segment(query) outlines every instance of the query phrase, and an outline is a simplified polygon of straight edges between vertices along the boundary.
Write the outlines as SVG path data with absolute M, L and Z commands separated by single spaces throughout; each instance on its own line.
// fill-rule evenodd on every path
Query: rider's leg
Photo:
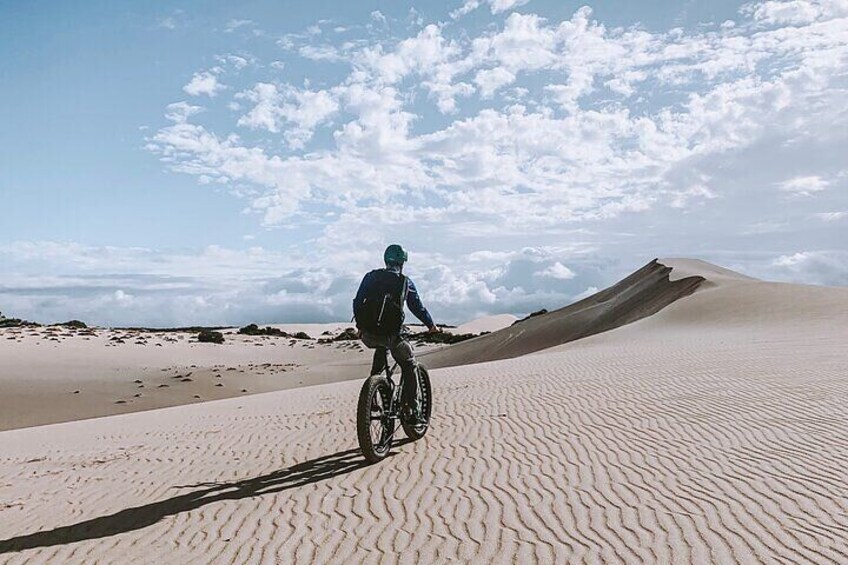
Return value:
M 375 349 L 372 361 L 372 365 L 370 374 L 373 375 L 382 373 L 385 368 L 387 361 L 387 353 L 385 347 L 379 347 Z
M 392 340 L 390 350 L 393 357 L 401 368 L 403 377 L 403 390 L 401 391 L 403 403 L 409 406 L 412 406 L 417 394 L 417 386 L 416 363 L 411 345 L 405 340 L 398 336 L 397 338 Z

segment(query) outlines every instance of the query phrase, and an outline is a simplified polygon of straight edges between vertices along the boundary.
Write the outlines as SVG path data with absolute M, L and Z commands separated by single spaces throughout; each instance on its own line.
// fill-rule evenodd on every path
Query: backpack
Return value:
M 375 335 L 386 336 L 396 335 L 400 333 L 404 319 L 403 306 L 405 302 L 407 289 L 407 281 L 404 275 L 383 269 L 377 269 L 370 273 L 371 280 L 365 296 L 361 303 L 357 304 L 354 313 L 356 324 L 359 329 Z

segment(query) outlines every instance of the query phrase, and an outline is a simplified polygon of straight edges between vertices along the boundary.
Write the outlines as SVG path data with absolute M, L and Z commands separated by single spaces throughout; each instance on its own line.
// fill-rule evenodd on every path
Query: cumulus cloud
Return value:
M 803 280 L 803 271 L 773 258 L 833 248 L 847 206 L 843 151 L 848 141 L 847 86 L 848 17 L 839 1 L 753 2 L 742 7 L 736 23 L 650 31 L 639 25 L 607 26 L 586 6 L 557 19 L 532 13 L 533 3 L 468 0 L 450 14 L 456 19 L 481 7 L 486 11 L 486 26 L 460 29 L 455 22 L 410 26 L 407 33 L 389 29 L 378 16 L 364 27 L 346 27 L 344 34 L 314 33 L 323 27 L 280 37 L 278 62 L 237 74 L 238 62 L 219 59 L 220 71 L 210 70 L 216 86 L 197 91 L 211 96 L 224 92 L 217 80 L 225 80 L 233 94 L 221 103 L 233 113 L 219 115 L 210 101 L 202 126 L 195 122 L 200 108 L 180 101 L 164 109 L 169 123 L 150 135 L 147 145 L 171 170 L 194 176 L 201 182 L 227 187 L 269 226 L 310 234 L 297 245 L 334 254 L 345 269 L 330 273 L 341 278 L 367 266 L 367 253 L 403 236 L 426 253 L 421 274 L 441 304 L 468 313 L 489 309 L 547 307 L 610 283 L 622 270 L 610 265 L 587 276 L 582 245 L 615 255 L 613 263 L 637 267 L 654 255 L 696 253 L 719 262 L 725 258 L 779 277 Z M 566 239 L 579 247 L 540 259 L 522 249 L 563 244 Z M 735 245 L 746 248 L 755 242 L 771 255 L 742 259 L 725 253 Z M 294 76 L 306 58 L 308 76 Z M 820 276 L 816 281 L 837 281 L 839 276 Z
M 488 0 L 492 14 L 498 14 L 524 5 L 530 2 L 530 0 Z
M 814 216 L 825 222 L 836 222 L 848 218 L 848 211 L 835 211 L 833 212 L 828 212 L 818 213 Z
M 363 273 L 374 266 L 380 252 L 373 252 L 350 265 L 328 264 L 315 265 L 308 257 L 299 257 L 256 246 L 241 250 L 212 246 L 192 251 L 160 251 L 142 248 L 95 247 L 57 242 L 19 242 L 0 246 L 0 261 L 7 269 L 0 291 L 4 312 L 48 322 L 80 317 L 89 322 L 107 325 L 128 325 L 243 324 L 253 321 L 342 321 L 350 318 L 351 299 Z M 570 256 L 580 273 L 563 266 L 563 249 L 528 247 L 505 255 L 497 252 L 479 253 L 474 268 L 464 262 L 440 256 L 419 255 L 410 271 L 432 312 L 441 321 L 459 323 L 489 311 L 522 313 L 568 302 L 589 284 L 599 284 L 600 273 L 584 258 Z M 51 265 L 51 276 L 34 275 L 45 261 Z
M 780 183 L 781 190 L 798 196 L 809 196 L 814 193 L 826 190 L 829 185 L 829 182 L 816 175 L 811 175 L 792 178 Z
M 802 280 L 810 283 L 837 286 L 848 286 L 848 252 L 835 250 L 825 250 L 821 251 L 803 251 L 788 255 L 782 255 L 773 261 L 774 270 L 776 278 L 795 281 Z
M 488 5 L 492 14 L 499 14 L 524 5 L 530 2 L 530 0 L 466 0 L 460 7 L 450 12 L 451 19 L 457 19 L 477 9 L 484 3 Z
M 241 28 L 253 25 L 254 21 L 247 19 L 230 19 L 225 26 L 224 31 L 227 33 L 231 33 Z
M 183 101 L 170 104 L 166 107 L 166 112 L 165 117 L 169 120 L 178 123 L 185 123 L 189 117 L 203 111 L 203 108 L 199 106 L 191 105 Z
M 317 126 L 335 114 L 338 109 L 338 103 L 333 93 L 325 90 L 315 91 L 297 89 L 289 86 L 279 89 L 274 84 L 258 83 L 250 90 L 238 94 L 236 98 L 251 101 L 255 105 L 248 113 L 239 118 L 238 125 L 263 129 L 277 134 L 285 124 L 291 126 L 284 129 L 284 136 L 291 148 L 302 148 L 305 142 L 309 140 Z
M 218 92 L 227 88 L 218 81 L 215 71 L 203 71 L 194 74 L 189 82 L 183 87 L 183 91 L 190 95 L 195 96 L 206 95 L 212 97 L 216 96 Z
M 510 13 L 500 29 L 488 30 L 473 38 L 446 37 L 444 27 L 429 25 L 409 38 L 329 47 L 326 55 L 292 35 L 286 47 L 311 57 L 345 61 L 351 66 L 349 77 L 334 85 L 316 90 L 283 83 L 259 82 L 235 96 L 253 106 L 237 120 L 240 126 L 282 135 L 290 151 L 301 151 L 322 127 L 333 142 L 305 155 L 273 153 L 251 145 L 234 133 L 220 135 L 198 128 L 163 129 L 151 145 L 177 170 L 224 179 L 255 182 L 272 190 L 251 202 L 255 209 L 267 208 L 266 221 L 283 221 L 305 201 L 343 207 L 347 212 L 374 198 L 383 203 L 413 194 L 422 202 L 439 202 L 443 218 L 470 211 L 536 227 L 563 220 L 609 218 L 630 211 L 650 209 L 660 201 L 682 210 L 722 195 L 702 181 L 675 186 L 668 174 L 687 160 L 744 148 L 771 134 L 789 141 L 808 134 L 811 127 L 834 128 L 839 119 L 838 105 L 829 104 L 841 87 L 835 82 L 847 37 L 844 22 L 817 16 L 814 25 L 750 32 L 737 28 L 687 32 L 649 33 L 637 27 L 609 29 L 593 19 L 591 10 L 583 7 L 566 20 L 552 23 L 534 14 Z M 411 106 L 416 88 L 425 89 L 440 112 L 460 115 L 439 130 L 411 129 L 421 116 Z M 811 194 L 826 187 L 826 180 L 803 176 L 780 184 L 781 190 L 799 195 Z M 535 91 L 524 86 L 522 104 L 511 104 L 499 95 L 505 87 L 534 75 Z M 602 88 L 623 101 L 640 95 L 645 111 L 591 99 Z M 645 102 L 686 87 L 689 95 L 669 105 Z M 458 101 L 475 96 L 485 107 L 472 114 L 462 113 Z M 269 170 L 291 177 L 299 190 L 288 190 L 280 181 L 269 182 Z M 327 175 L 323 169 L 345 167 L 339 175 Z M 818 27 L 824 24 L 832 30 L 825 36 Z M 748 9 L 754 23 L 764 19 Z

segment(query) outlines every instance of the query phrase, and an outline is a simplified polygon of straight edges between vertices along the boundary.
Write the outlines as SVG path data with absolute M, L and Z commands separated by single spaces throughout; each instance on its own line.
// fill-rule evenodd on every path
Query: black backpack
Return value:
M 354 314 L 357 327 L 361 330 L 372 334 L 384 336 L 396 335 L 400 333 L 404 319 L 403 307 L 406 299 L 407 283 L 404 275 L 383 269 L 378 269 L 369 273 L 372 279 L 366 295 L 362 301 L 355 305 Z

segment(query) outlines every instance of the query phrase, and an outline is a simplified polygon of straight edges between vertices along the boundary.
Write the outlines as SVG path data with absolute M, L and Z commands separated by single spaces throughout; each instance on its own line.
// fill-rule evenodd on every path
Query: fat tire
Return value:
M 401 420 L 401 425 L 407 437 L 414 441 L 418 440 L 424 437 L 428 431 L 432 409 L 433 400 L 431 383 L 427 369 L 419 364 L 417 367 L 418 386 L 422 396 L 422 410 L 425 423 L 419 426 L 414 426 L 410 423 L 402 415 Z
M 360 393 L 357 408 L 357 433 L 360 448 L 366 460 L 370 463 L 376 463 L 384 459 L 390 451 L 391 441 L 386 445 L 375 444 L 371 436 L 371 404 L 375 395 L 381 395 L 384 408 L 390 405 L 392 392 L 386 376 L 380 374 L 370 376 L 363 384 Z M 396 422 L 392 419 L 383 425 L 384 435 L 380 437 L 381 442 L 384 437 L 393 435 Z

